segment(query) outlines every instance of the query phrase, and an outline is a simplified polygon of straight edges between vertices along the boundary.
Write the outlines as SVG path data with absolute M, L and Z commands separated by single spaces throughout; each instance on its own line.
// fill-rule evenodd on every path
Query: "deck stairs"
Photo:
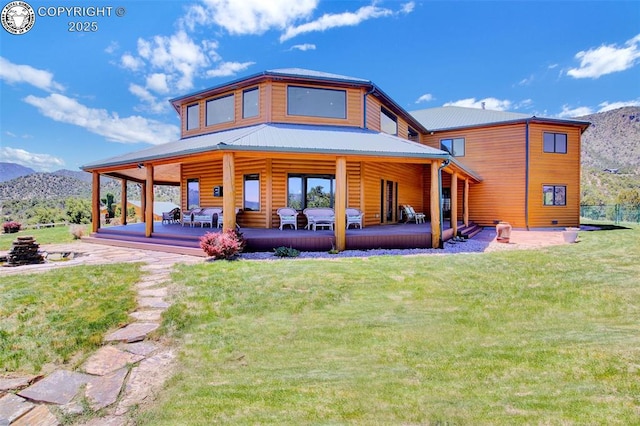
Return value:
M 463 226 L 458 229 L 458 235 L 456 236 L 461 237 L 467 239 L 471 238 L 481 232 L 483 228 L 473 222 L 470 222 L 468 226 Z

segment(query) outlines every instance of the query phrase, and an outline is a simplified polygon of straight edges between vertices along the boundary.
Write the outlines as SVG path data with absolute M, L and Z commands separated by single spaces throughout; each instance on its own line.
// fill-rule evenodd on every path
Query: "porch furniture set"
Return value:
M 314 208 L 305 208 L 302 213 L 306 218 L 307 222 L 305 229 L 314 230 L 326 228 L 333 230 L 335 225 L 335 211 L 331 208 L 324 208 L 316 207 Z M 293 229 L 298 230 L 297 225 L 298 211 L 289 207 L 277 209 L 277 213 L 280 219 L 280 224 L 279 229 L 282 230 L 285 226 L 290 225 Z M 352 225 L 356 226 L 361 229 L 362 225 L 363 214 L 359 209 L 353 208 L 346 208 L 346 223 L 348 228 Z

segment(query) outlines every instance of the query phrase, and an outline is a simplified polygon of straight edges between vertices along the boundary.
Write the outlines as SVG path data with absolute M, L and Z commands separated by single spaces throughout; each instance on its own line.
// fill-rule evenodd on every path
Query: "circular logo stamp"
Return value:
M 35 11 L 29 4 L 23 1 L 12 1 L 4 6 L 1 13 L 1 24 L 4 29 L 11 34 L 19 35 L 29 32 L 35 23 Z

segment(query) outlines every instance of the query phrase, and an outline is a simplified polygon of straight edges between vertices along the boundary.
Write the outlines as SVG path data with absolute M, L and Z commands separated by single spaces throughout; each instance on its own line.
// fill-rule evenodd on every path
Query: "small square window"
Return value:
M 243 118 L 255 117 L 259 115 L 259 88 L 252 88 L 254 89 L 245 90 L 243 93 Z
M 465 155 L 465 138 L 455 138 L 451 139 L 441 139 L 441 149 L 448 152 L 452 155 L 457 157 Z
M 567 153 L 567 134 L 561 133 L 554 133 L 544 132 L 543 137 L 543 151 L 547 153 Z
M 543 205 L 548 206 L 566 206 L 566 186 L 562 185 L 543 185 Z

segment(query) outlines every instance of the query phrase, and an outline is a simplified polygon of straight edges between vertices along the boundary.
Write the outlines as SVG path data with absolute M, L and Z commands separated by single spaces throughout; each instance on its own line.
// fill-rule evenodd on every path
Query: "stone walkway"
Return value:
M 176 351 L 155 341 L 148 340 L 147 336 L 160 326 L 162 312 L 170 306 L 168 285 L 171 271 L 176 263 L 194 263 L 203 262 L 203 258 L 90 244 L 79 242 L 74 244 L 51 245 L 42 246 L 40 250 L 52 252 L 73 252 L 82 254 L 69 261 L 0 269 L 0 276 L 28 272 L 42 272 L 76 264 L 99 264 L 121 262 L 143 262 L 144 277 L 136 286 L 138 293 L 138 309 L 131 314 L 131 322 L 126 326 L 107 335 L 101 348 L 87 359 L 77 371 L 57 370 L 45 376 L 13 377 L 0 377 L 0 425 L 38 425 L 45 426 L 61 424 L 55 413 L 78 415 L 93 411 L 104 410 L 105 416 L 93 418 L 84 424 L 89 426 L 108 425 L 117 426 L 129 424 L 128 413 L 132 408 L 152 399 L 169 376 L 176 357 Z

